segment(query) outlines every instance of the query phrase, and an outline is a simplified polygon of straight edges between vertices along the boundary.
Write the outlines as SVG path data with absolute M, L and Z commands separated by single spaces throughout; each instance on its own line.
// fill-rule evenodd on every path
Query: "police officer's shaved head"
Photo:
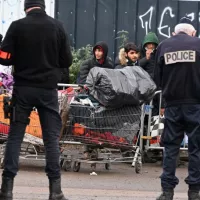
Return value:
M 180 34 L 178 33 L 183 32 L 191 36 L 195 36 L 196 35 L 196 31 L 193 24 L 191 19 L 187 16 L 182 18 L 181 17 L 179 24 L 178 23 L 175 27 L 175 31 L 174 29 L 175 34 Z

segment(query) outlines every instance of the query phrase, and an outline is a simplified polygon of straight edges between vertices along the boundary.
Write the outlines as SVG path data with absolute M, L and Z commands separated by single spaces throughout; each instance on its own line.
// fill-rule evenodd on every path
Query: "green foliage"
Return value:
M 75 84 L 76 82 L 77 76 L 80 70 L 80 67 L 83 61 L 84 61 L 91 57 L 92 53 L 93 46 L 92 48 L 92 46 L 88 44 L 86 47 L 83 47 L 77 50 L 73 48 L 72 49 L 73 62 L 69 70 L 70 76 L 70 82 L 71 84 Z
M 87 46 L 81 48 L 76 50 L 77 49 L 72 48 L 73 62 L 69 70 L 70 76 L 70 82 L 71 84 L 75 84 L 76 82 L 77 76 L 80 70 L 80 65 L 81 67 L 82 62 L 88 59 L 92 56 L 92 51 L 93 47 L 92 46 L 88 44 Z M 124 47 L 124 45 L 128 42 L 129 36 L 128 38 L 129 32 L 127 31 L 121 30 L 123 31 L 120 31 L 116 34 L 118 35 L 116 39 L 120 41 L 120 45 L 119 47 L 120 49 Z
M 119 49 L 123 48 L 128 41 L 129 39 L 129 35 L 128 37 L 129 33 L 130 32 L 126 31 L 122 30 L 122 31 L 117 32 L 118 37 L 117 35 L 116 39 L 120 41 Z

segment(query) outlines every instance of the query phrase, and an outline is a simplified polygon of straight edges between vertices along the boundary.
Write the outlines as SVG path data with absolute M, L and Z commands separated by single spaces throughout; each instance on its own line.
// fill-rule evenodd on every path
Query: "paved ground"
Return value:
M 98 165 L 96 171 L 98 176 L 90 176 L 91 169 L 89 165 L 85 165 L 81 166 L 81 170 L 77 173 L 73 172 L 64 172 L 63 170 L 62 179 L 63 191 L 70 200 L 146 200 L 144 199 L 153 200 L 159 194 L 160 190 L 160 181 L 159 176 L 161 172 L 161 167 L 159 163 L 155 164 L 150 164 L 143 167 L 143 174 L 136 174 L 133 168 L 129 164 L 124 164 L 112 165 L 112 169 L 109 171 L 104 170 L 104 166 Z M 21 164 L 21 169 L 15 181 L 14 199 L 19 200 L 25 199 L 28 200 L 44 200 L 48 199 L 48 181 L 43 171 L 44 167 L 43 163 L 31 162 L 31 163 L 26 161 Z M 176 194 L 175 199 L 180 200 L 186 200 L 187 187 L 184 182 L 184 178 L 186 177 L 187 173 L 187 166 L 183 166 L 177 169 L 177 174 L 180 179 L 180 183 L 176 190 Z

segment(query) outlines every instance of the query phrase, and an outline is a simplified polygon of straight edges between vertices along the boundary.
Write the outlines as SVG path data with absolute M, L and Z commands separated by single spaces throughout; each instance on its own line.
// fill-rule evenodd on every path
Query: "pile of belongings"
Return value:
M 138 66 L 126 67 L 123 69 L 118 70 L 95 67 L 91 69 L 88 75 L 86 83 L 86 88 L 89 90 L 85 93 L 79 93 L 74 95 L 70 102 L 70 108 L 68 114 L 70 124 L 71 134 L 78 138 L 88 138 L 94 143 L 102 144 L 106 141 L 114 145 L 119 143 L 132 145 L 138 135 L 140 122 L 141 110 L 140 106 L 142 102 L 149 101 L 153 98 L 156 89 L 156 85 L 150 77 L 148 73 Z
M 78 138 L 81 139 L 81 138 L 89 140 L 93 143 L 101 144 L 106 143 L 111 143 L 112 145 L 116 145 L 120 143 L 123 144 L 133 144 L 133 141 L 137 134 L 139 130 L 141 110 L 140 106 L 123 106 L 119 108 L 107 108 L 101 105 L 97 106 L 95 104 L 92 106 L 88 105 L 76 104 L 72 101 L 70 105 L 69 113 L 68 114 L 70 123 L 69 128 L 69 132 Z
M 103 105 L 107 107 L 113 107 L 117 108 L 124 105 L 138 105 L 142 102 L 146 102 L 152 99 L 156 90 L 156 86 L 155 84 L 147 72 L 137 65 L 133 67 L 125 67 L 122 69 L 108 69 L 97 67 L 92 68 L 89 73 L 86 81 L 86 85 L 89 90 L 90 95 L 91 95 Z

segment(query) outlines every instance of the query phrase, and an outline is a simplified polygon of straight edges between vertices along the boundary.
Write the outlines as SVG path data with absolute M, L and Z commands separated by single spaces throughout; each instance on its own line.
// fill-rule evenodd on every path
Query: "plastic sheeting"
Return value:
M 132 67 L 126 67 L 122 69 L 118 70 L 114 69 L 107 69 L 96 67 L 90 70 L 90 72 L 87 77 L 86 84 L 89 90 L 91 95 L 96 99 L 103 105 L 107 107 L 119 107 L 125 105 L 138 105 L 142 101 L 148 101 L 153 98 L 154 93 L 156 89 L 156 85 L 150 77 L 148 73 L 138 66 Z

